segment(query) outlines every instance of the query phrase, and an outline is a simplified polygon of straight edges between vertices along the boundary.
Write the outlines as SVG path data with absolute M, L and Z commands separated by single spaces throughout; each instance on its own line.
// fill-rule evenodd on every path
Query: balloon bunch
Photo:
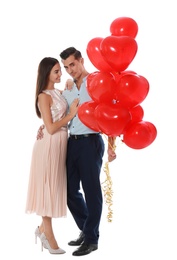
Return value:
M 149 89 L 149 83 L 146 78 L 134 72 L 135 71 L 126 70 L 134 58 L 137 52 L 138 46 L 135 38 L 138 31 L 138 25 L 132 18 L 126 17 L 120 17 L 113 21 L 110 26 L 110 31 L 111 35 L 104 38 L 98 37 L 92 39 L 88 42 L 86 52 L 92 64 L 99 70 L 90 74 L 87 79 L 87 84 L 88 92 L 92 99 L 92 101 L 86 102 L 81 105 L 78 112 L 78 115 L 81 121 L 90 128 L 97 131 L 113 137 L 122 136 L 122 142 L 129 147 L 135 149 L 141 149 L 147 147 L 155 140 L 157 133 L 156 127 L 150 122 L 143 120 L 144 112 L 141 104 L 147 96 Z
M 87 84 L 88 92 L 92 99 L 92 101 L 86 102 L 81 105 L 78 111 L 78 115 L 81 121 L 90 128 L 113 138 L 119 137 L 122 143 L 124 143 L 129 147 L 135 149 L 141 149 L 147 147 L 155 140 L 157 133 L 156 127 L 150 122 L 143 120 L 144 112 L 141 104 L 147 96 L 149 89 L 149 83 L 146 78 L 134 72 L 135 71 L 126 70 L 136 55 L 138 47 L 135 38 L 138 32 L 138 25 L 132 18 L 126 17 L 121 17 L 114 20 L 110 26 L 110 31 L 111 35 L 105 38 L 97 37 L 89 41 L 86 50 L 91 63 L 99 70 L 90 74 L 87 79 Z M 113 212 L 111 208 L 112 204 L 112 195 L 113 195 L 111 178 L 108 165 L 109 161 L 105 165 L 104 170 L 106 174 L 106 178 L 103 189 L 106 202 L 108 206 L 108 221 L 111 222 Z

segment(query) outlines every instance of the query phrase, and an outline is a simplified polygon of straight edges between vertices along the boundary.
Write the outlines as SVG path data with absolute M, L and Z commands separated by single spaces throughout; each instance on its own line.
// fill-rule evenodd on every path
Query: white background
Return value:
M 177 260 L 177 202 L 176 131 L 177 127 L 176 122 L 176 71 L 177 47 L 176 26 L 177 22 L 176 11 L 176 4 L 174 0 L 163 1 L 117 0 L 102 1 L 66 0 L 43 0 L 29 1 L 0 1 L 0 62 L 1 84 L 0 88 L 1 98 L 0 106 L 1 120 L 0 132 L 1 136 L 0 150 L 1 154 L 0 172 L 1 176 L 0 189 L 1 222 L 0 235 L 0 258 L 6 259 L 19 258 L 49 259 L 57 257 L 71 259 L 74 248 L 67 245 L 68 240 L 78 237 L 79 232 L 69 212 L 67 218 L 53 220 L 54 228 L 59 245 L 66 250 L 66 254 L 61 256 L 50 255 L 48 251 L 41 252 L 40 243 L 34 245 L 34 230 L 40 222 L 40 216 L 24 214 L 32 147 L 35 140 L 38 128 L 41 122 L 36 116 L 34 108 L 34 98 L 37 68 L 39 61 L 46 56 L 52 56 L 59 59 L 59 54 L 65 47 L 74 46 L 80 50 L 85 58 L 85 65 L 88 71 L 93 73 L 95 69 L 86 55 L 86 44 L 94 37 L 105 37 L 110 35 L 109 26 L 116 18 L 124 16 L 133 18 L 137 23 L 139 28 L 136 40 L 138 44 L 138 51 L 133 61 L 128 68 L 143 76 L 149 81 L 150 89 L 148 95 L 142 105 L 145 114 L 143 119 L 153 123 L 156 127 L 158 132 L 156 140 L 149 146 L 140 150 L 132 149 L 125 145 L 117 142 L 117 159 L 109 165 L 113 186 L 113 220 L 110 224 L 107 220 L 107 207 L 104 202 L 104 207 L 100 231 L 99 250 L 83 257 L 90 258 L 94 257 L 124 260 L 134 259 L 139 260 Z M 63 77 L 59 87 L 63 89 L 67 75 L 63 68 Z M 105 179 L 104 170 L 100 178 Z

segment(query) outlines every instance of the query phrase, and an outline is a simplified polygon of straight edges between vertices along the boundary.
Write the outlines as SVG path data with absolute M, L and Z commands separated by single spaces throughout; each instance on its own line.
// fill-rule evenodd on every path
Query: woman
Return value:
M 67 208 L 66 187 L 66 154 L 68 134 L 68 130 L 67 126 L 69 121 L 75 116 L 78 110 L 78 99 L 74 100 L 68 114 L 68 105 L 60 90 L 55 88 L 55 83 L 59 83 L 62 74 L 60 65 L 58 59 L 47 57 L 42 59 L 39 65 L 38 70 L 36 90 L 35 101 L 35 107 L 37 116 L 43 120 L 44 126 L 44 138 L 40 140 L 36 140 L 33 148 L 30 173 L 29 179 L 28 190 L 26 205 L 26 213 L 35 213 L 43 218 L 40 226 L 36 228 L 35 233 L 36 238 L 40 237 L 43 246 L 48 249 L 51 254 L 61 254 L 66 252 L 59 247 L 55 238 L 52 226 L 52 218 L 65 217 Z

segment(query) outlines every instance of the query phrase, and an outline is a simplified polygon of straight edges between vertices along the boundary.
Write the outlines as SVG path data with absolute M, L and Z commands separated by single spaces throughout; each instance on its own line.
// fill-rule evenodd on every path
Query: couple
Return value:
M 100 175 L 105 147 L 101 134 L 94 131 L 83 124 L 79 119 L 77 114 L 79 104 L 92 100 L 87 91 L 87 76 L 89 75 L 84 66 L 84 60 L 80 51 L 73 47 L 69 47 L 60 53 L 61 61 L 66 71 L 73 79 L 72 86 L 62 92 L 54 87 L 55 83 L 59 83 L 62 74 L 60 64 L 57 59 L 51 58 L 44 58 L 39 64 L 37 81 L 35 106 L 37 116 L 43 120 L 45 127 L 39 129 L 38 138 L 34 144 L 28 188 L 26 207 L 26 213 L 35 213 L 42 217 L 42 224 L 35 229 L 35 236 L 40 238 L 43 247 L 47 248 L 51 254 L 61 254 L 66 252 L 59 247 L 55 238 L 52 226 L 52 218 L 66 217 L 67 205 L 80 231 L 79 237 L 75 240 L 70 241 L 68 244 L 72 246 L 79 246 L 73 253 L 74 256 L 80 256 L 88 254 L 98 249 L 99 231 L 99 227 L 101 218 L 103 201 L 100 180 Z M 115 159 L 116 155 L 113 149 L 114 138 L 108 137 L 108 160 L 111 161 Z M 81 184 L 84 194 L 79 190 Z

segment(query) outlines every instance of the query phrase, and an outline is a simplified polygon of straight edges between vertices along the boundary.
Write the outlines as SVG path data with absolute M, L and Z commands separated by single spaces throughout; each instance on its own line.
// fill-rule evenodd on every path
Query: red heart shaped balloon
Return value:
M 144 121 L 143 120 L 139 122 L 136 122 L 133 124 L 127 129 L 126 130 L 123 137 L 123 142 L 128 146 L 131 148 L 136 149 L 142 149 L 150 145 L 155 139 L 157 135 L 157 130 L 155 126 L 150 122 Z
M 105 72 L 101 72 L 101 71 L 93 75 L 91 73 L 87 78 L 87 85 L 88 91 L 92 99 L 96 102 L 107 102 L 112 103 L 112 102 L 114 98 L 114 94 L 116 87 L 116 83 L 114 77 L 111 73 Z M 90 78 L 91 76 L 91 80 Z
M 129 111 L 131 116 L 131 120 L 126 126 L 123 133 L 129 128 L 132 127 L 130 126 L 136 122 L 142 121 L 142 120 L 144 116 L 144 112 L 143 108 L 139 105 L 138 105 L 134 107 L 132 107 Z
M 116 36 L 120 36 L 124 35 L 125 36 L 129 36 L 135 38 L 137 34 L 138 30 L 138 26 L 136 22 L 136 21 L 129 17 L 119 17 L 112 22 L 110 26 L 110 31 L 112 35 Z
M 146 78 L 137 74 L 127 73 L 127 74 L 120 76 L 119 79 L 115 93 L 115 100 L 116 100 L 125 107 L 128 107 L 129 109 L 141 103 L 146 97 L 149 91 L 149 83 Z
M 131 108 L 129 111 L 131 115 L 131 123 L 140 121 L 142 120 L 144 115 L 144 111 L 142 107 L 139 105 L 136 106 Z
M 112 70 L 117 71 L 115 72 L 120 72 L 126 69 L 130 64 L 134 58 L 137 52 L 137 48 L 138 48 L 137 44 L 134 38 L 127 36 L 108 36 L 101 41 L 100 46 L 100 50 L 103 57 L 107 63 L 111 66 Z
M 108 105 L 109 104 L 100 103 L 95 109 L 95 117 L 98 123 L 98 125 L 101 131 L 104 133 L 109 136 L 118 136 L 123 133 L 123 131 L 125 127 L 131 119 L 131 116 L 128 110 L 118 104 L 114 104 Z
M 87 102 L 83 102 L 85 103 L 81 104 L 78 110 L 78 116 L 79 118 L 82 122 L 84 124 L 91 129 L 95 131 L 97 131 L 99 132 L 100 130 L 97 123 L 94 113 L 95 112 L 95 108 L 96 108 L 98 104 L 93 101 L 89 101 Z
M 105 60 L 102 55 L 100 51 L 100 43 L 102 42 L 103 38 L 99 37 L 95 37 L 97 38 L 94 38 L 88 42 L 86 50 L 89 58 L 92 63 L 97 69 L 101 71 L 110 72 L 112 69 L 108 63 Z

